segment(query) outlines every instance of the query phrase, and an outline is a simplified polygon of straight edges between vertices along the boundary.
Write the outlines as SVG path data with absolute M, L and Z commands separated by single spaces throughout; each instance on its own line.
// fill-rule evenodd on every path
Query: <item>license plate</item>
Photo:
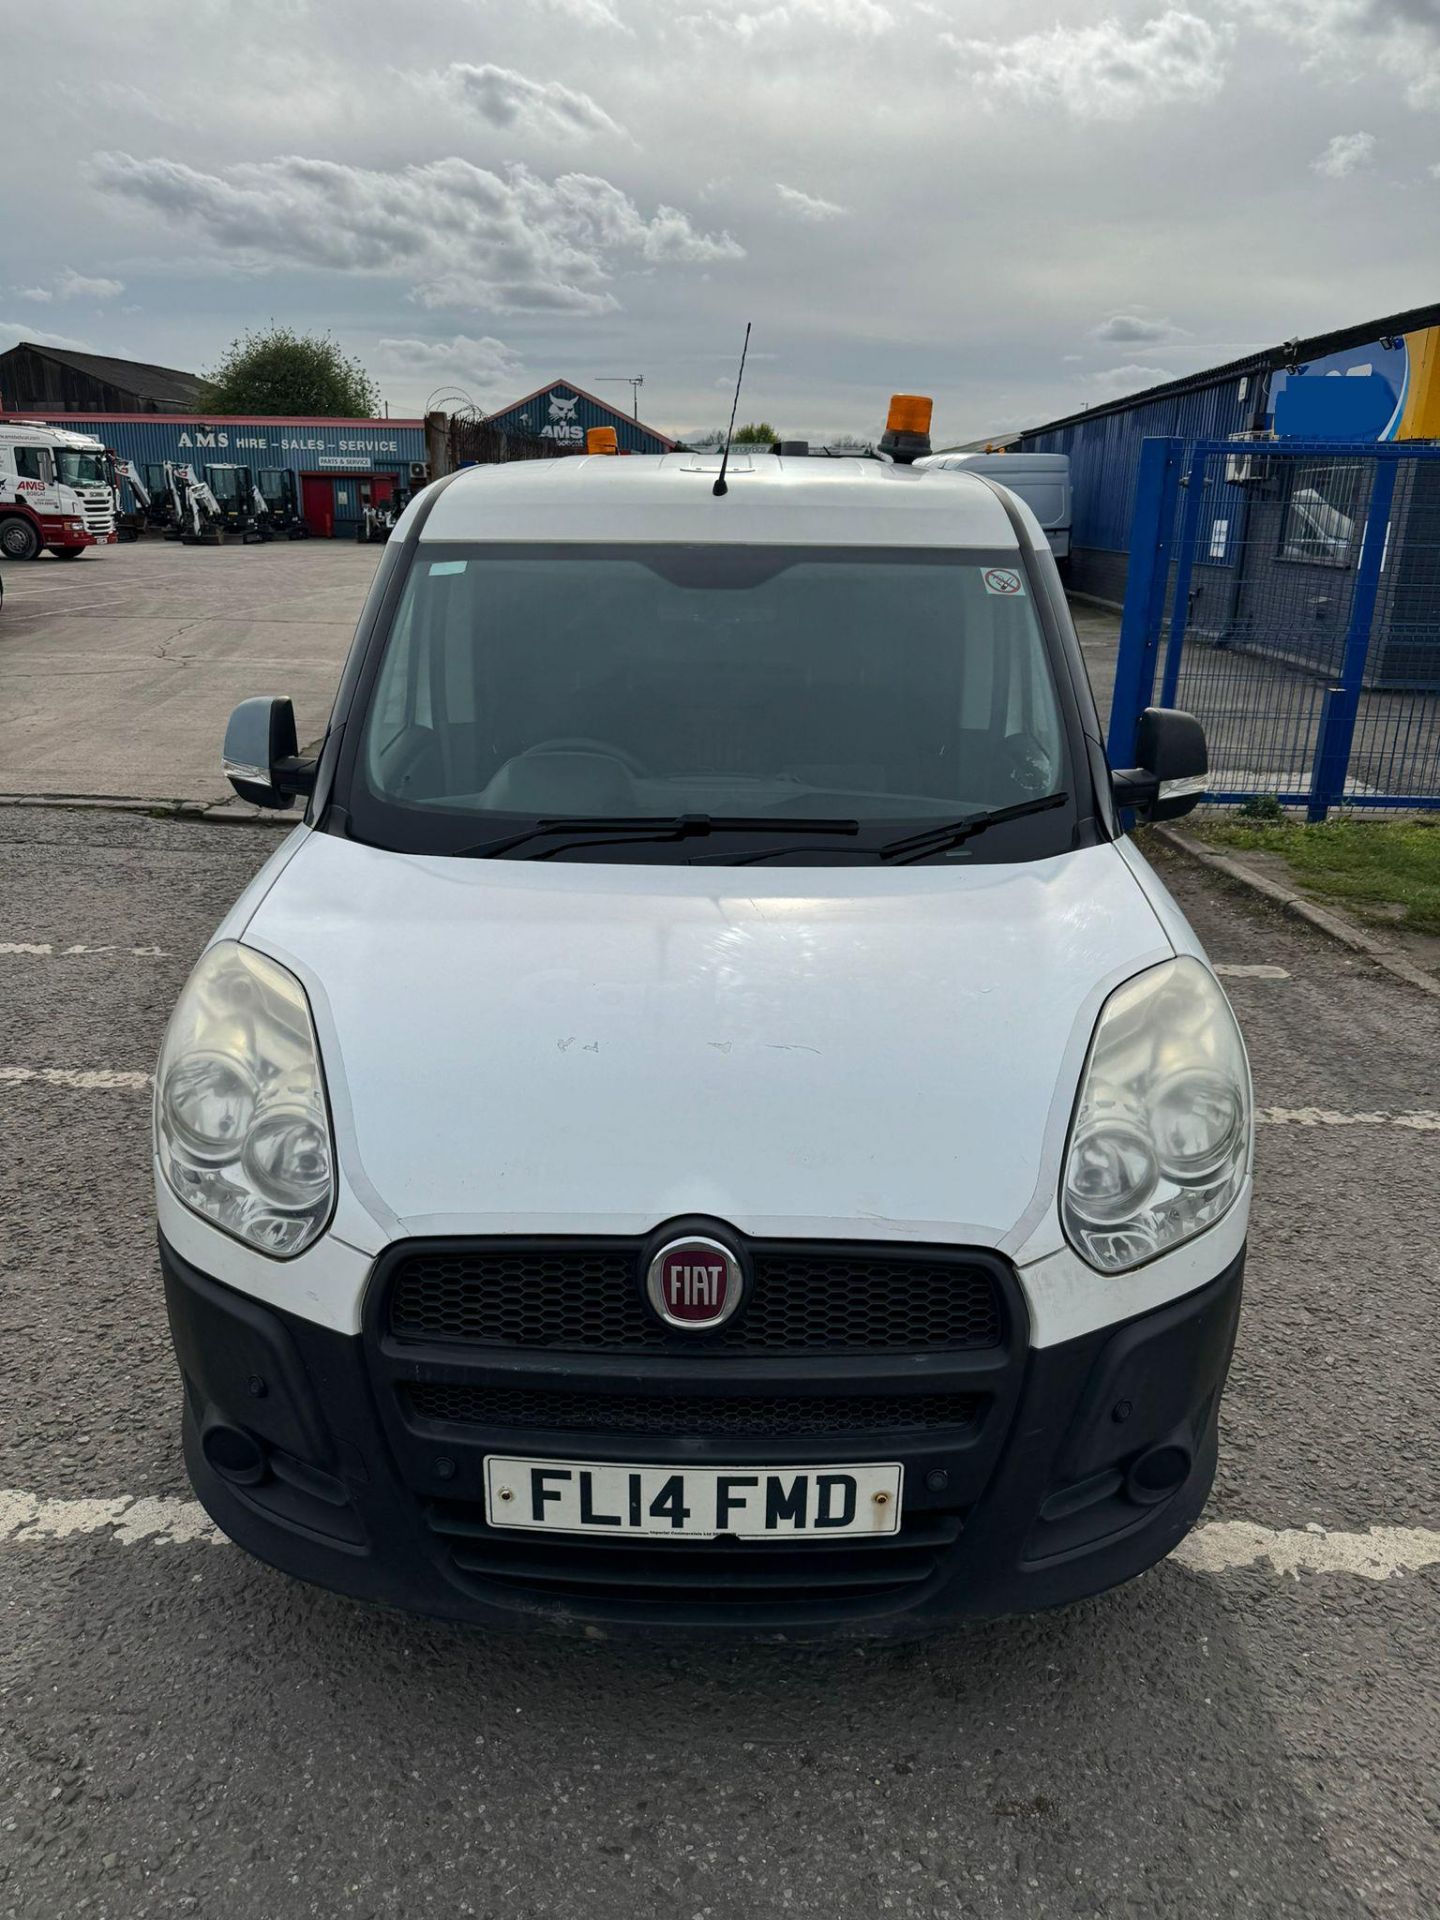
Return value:
M 898 1532 L 903 1475 L 900 1464 L 798 1467 L 665 1467 L 488 1456 L 486 1460 L 486 1516 L 493 1527 L 664 1539 L 705 1539 L 725 1535 L 754 1540 L 886 1535 Z

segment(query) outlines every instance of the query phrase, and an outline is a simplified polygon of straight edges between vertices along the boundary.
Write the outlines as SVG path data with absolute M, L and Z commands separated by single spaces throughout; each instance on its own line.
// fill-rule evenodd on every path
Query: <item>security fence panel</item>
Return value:
M 1249 439 L 1222 441 L 1147 440 L 1140 466 L 1110 747 L 1114 764 L 1131 764 L 1137 716 L 1150 703 L 1194 712 L 1206 727 L 1210 759 L 1208 801 L 1229 803 L 1270 795 L 1321 820 L 1333 806 L 1440 807 L 1440 446 L 1414 443 L 1330 443 Z

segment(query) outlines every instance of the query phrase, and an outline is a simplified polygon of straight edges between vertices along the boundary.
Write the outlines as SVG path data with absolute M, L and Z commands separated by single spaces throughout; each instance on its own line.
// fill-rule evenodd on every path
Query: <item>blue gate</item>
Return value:
M 1206 799 L 1223 804 L 1271 795 L 1321 821 L 1332 807 L 1440 808 L 1440 444 L 1146 439 L 1145 440 L 1138 477 L 1109 749 L 1113 765 L 1133 764 L 1136 718 L 1147 705 L 1178 706 L 1195 714 L 1206 727 L 1211 769 Z

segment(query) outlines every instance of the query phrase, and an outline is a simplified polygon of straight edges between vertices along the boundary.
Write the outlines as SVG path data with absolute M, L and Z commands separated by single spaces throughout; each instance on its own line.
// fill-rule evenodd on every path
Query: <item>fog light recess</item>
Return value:
M 202 1450 L 209 1465 L 222 1477 L 233 1484 L 256 1485 L 266 1477 L 267 1467 L 264 1450 L 256 1439 L 241 1429 L 221 1424 L 207 1427 L 202 1438 Z
M 1173 1442 L 1159 1445 L 1148 1450 L 1133 1463 L 1126 1478 L 1126 1492 L 1131 1500 L 1142 1505 L 1156 1504 L 1172 1495 L 1188 1478 L 1192 1464 L 1192 1455 L 1189 1447 Z

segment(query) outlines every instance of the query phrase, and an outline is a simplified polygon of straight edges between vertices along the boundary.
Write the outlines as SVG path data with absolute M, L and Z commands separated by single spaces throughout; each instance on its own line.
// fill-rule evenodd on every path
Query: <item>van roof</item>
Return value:
M 967 467 L 976 468 L 1003 478 L 1004 471 L 1060 471 L 1068 468 L 1070 463 L 1068 454 L 1025 450 L 1005 451 L 997 449 L 992 451 L 975 451 L 959 450 L 925 456 L 918 464 L 933 470 L 960 471 Z
M 420 536 L 424 541 L 575 542 L 895 546 L 1016 549 L 1016 536 L 1001 501 L 980 478 L 956 472 L 924 471 L 870 459 L 795 458 L 738 450 L 729 457 L 726 497 L 712 494 L 721 456 L 679 452 L 656 456 L 569 456 L 464 469 L 435 499 Z

